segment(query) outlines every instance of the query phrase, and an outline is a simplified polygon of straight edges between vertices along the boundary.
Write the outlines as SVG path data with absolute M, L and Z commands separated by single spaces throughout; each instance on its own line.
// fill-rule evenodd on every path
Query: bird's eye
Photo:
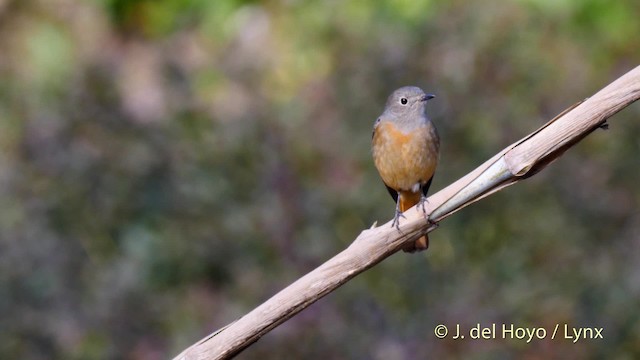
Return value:
M 407 98 L 403 97 L 400 99 L 400 103 L 403 105 L 406 105 L 408 101 Z

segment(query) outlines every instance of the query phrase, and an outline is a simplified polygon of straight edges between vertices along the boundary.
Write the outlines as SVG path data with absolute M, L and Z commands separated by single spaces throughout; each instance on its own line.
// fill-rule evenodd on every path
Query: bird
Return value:
M 392 225 L 399 229 L 400 217 L 404 217 L 403 212 L 418 204 L 422 204 L 424 212 L 424 203 L 439 160 L 440 140 L 436 127 L 426 114 L 426 104 L 428 100 L 433 99 L 435 95 L 425 93 L 421 88 L 414 86 L 405 86 L 394 91 L 388 98 L 383 113 L 375 120 L 372 137 L 372 152 L 374 163 L 388 191 L 396 203 L 395 215 Z M 426 234 L 413 243 L 402 248 L 406 252 L 425 251 L 430 243 Z

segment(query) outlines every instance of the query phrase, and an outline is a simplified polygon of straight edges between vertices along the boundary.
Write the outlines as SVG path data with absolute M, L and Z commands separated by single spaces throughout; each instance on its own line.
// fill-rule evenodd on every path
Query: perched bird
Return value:
M 426 114 L 426 102 L 435 97 L 414 86 L 407 86 L 395 90 L 389 97 L 383 112 L 375 122 L 372 139 L 372 152 L 375 165 L 385 185 L 396 203 L 396 209 L 392 226 L 399 227 L 399 218 L 403 217 L 402 213 L 415 205 L 424 202 L 438 162 L 440 141 L 435 127 Z M 425 235 L 403 249 L 406 253 L 427 249 L 429 238 Z

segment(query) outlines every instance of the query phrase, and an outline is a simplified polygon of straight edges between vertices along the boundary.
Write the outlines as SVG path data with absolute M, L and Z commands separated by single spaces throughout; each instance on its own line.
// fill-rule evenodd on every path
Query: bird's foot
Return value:
M 420 200 L 419 204 L 417 206 L 422 207 L 423 214 L 425 219 L 430 227 L 434 226 L 437 227 L 440 225 L 429 217 L 430 214 L 427 214 L 425 207 L 425 203 L 428 203 L 427 197 L 423 195 Z
M 428 215 L 426 211 L 425 204 L 428 203 L 428 200 L 426 196 L 424 195 L 422 195 L 419 201 L 418 206 L 418 207 L 422 209 L 425 219 L 429 220 L 428 217 Z
M 400 218 L 400 217 L 405 218 L 406 218 L 402 212 L 397 208 L 395 212 L 395 215 L 391 226 L 396 228 L 399 232 L 400 230 L 399 226 Z

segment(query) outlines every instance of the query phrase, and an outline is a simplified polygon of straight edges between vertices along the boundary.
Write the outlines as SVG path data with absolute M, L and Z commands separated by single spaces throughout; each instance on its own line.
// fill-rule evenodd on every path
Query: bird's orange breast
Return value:
M 374 163 L 386 185 L 398 191 L 408 191 L 417 192 L 416 184 L 425 184 L 433 175 L 438 162 L 439 144 L 438 136 L 432 124 L 428 122 L 415 128 L 408 132 L 402 131 L 392 122 L 381 122 L 374 130 L 372 148 Z

